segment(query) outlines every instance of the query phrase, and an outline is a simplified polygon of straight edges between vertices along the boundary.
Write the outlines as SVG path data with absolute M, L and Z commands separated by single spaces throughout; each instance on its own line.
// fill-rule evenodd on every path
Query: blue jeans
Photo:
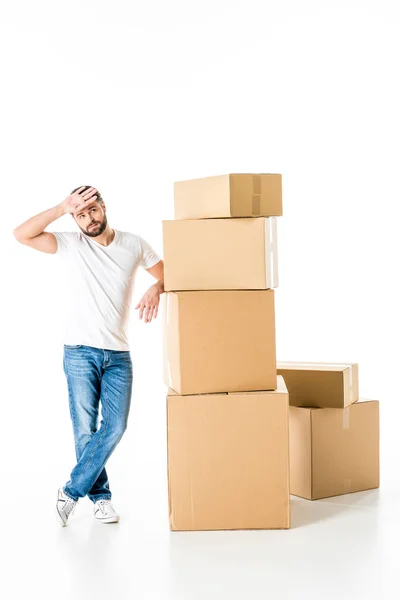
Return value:
M 85 345 L 64 345 L 64 372 L 67 379 L 70 414 L 73 427 L 77 463 L 70 474 L 70 478 L 63 488 L 64 493 L 76 501 L 87 494 L 93 503 L 100 499 L 112 499 L 105 465 L 127 427 L 131 398 L 133 375 L 130 351 L 105 350 Z M 102 418 L 99 429 L 97 429 L 100 401 Z

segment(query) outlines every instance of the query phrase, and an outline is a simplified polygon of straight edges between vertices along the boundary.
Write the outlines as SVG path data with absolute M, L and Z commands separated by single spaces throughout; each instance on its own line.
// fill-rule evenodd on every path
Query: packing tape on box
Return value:
M 353 385 L 353 370 L 351 366 L 349 369 L 349 393 L 350 401 L 353 401 L 354 390 Z
M 252 178 L 253 185 L 252 206 L 252 215 L 260 216 L 261 212 L 261 175 L 253 175 Z
M 170 310 L 169 293 L 167 293 L 166 296 L 166 333 L 165 331 L 166 339 L 166 346 L 165 350 L 166 354 L 167 369 L 168 385 L 170 387 L 172 386 L 171 369 L 168 348 L 168 342 L 167 344 L 168 339 L 169 331 L 168 332 L 170 321 Z
M 260 216 L 261 211 L 261 207 L 260 196 L 257 196 L 253 195 L 252 198 L 252 216 Z
M 276 217 L 269 217 L 264 219 L 264 230 L 265 252 L 265 267 L 266 271 L 265 274 L 266 286 L 269 288 L 277 287 L 279 283 L 278 272 L 277 237 L 277 221 Z
M 347 407 L 343 409 L 342 424 L 342 428 L 345 429 L 349 429 L 350 427 L 350 407 Z
M 169 298 L 170 296 L 168 292 L 166 295 L 166 322 L 167 326 L 169 325 L 170 321 L 170 305 Z

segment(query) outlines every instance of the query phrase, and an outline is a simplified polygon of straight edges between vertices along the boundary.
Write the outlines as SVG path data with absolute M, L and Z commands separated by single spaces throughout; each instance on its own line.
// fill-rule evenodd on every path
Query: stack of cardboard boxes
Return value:
M 299 419 L 297 447 L 294 436 L 289 450 L 289 393 L 294 393 L 297 385 L 285 385 L 285 373 L 276 371 L 274 288 L 278 286 L 276 217 L 282 215 L 282 176 L 275 174 L 236 174 L 175 183 L 175 220 L 163 222 L 164 276 L 164 381 L 168 385 L 167 410 L 169 518 L 171 530 L 250 529 L 286 528 L 290 526 L 289 485 L 300 479 L 295 474 L 296 466 L 289 471 L 289 453 L 304 452 L 300 445 L 309 436 L 310 463 L 308 467 L 309 478 L 313 483 L 311 443 L 319 425 L 307 431 L 300 431 L 303 415 Z M 302 495 L 307 483 L 304 478 L 303 488 L 291 491 Z M 305 472 L 307 465 L 301 463 L 298 468 Z M 297 423 L 294 412 L 292 420 Z
M 282 215 L 281 176 L 272 174 L 252 175 L 239 174 L 175 183 L 175 221 L 163 221 L 165 308 L 165 381 L 169 387 L 167 402 L 168 460 L 170 527 L 175 530 L 277 528 L 289 528 L 289 472 L 288 395 L 282 378 L 277 379 L 275 336 L 274 288 L 278 284 L 277 261 L 276 216 Z
M 379 487 L 379 402 L 375 400 L 359 399 L 358 364 L 299 363 L 278 362 L 278 373 L 283 376 L 289 393 L 290 405 L 290 487 L 291 494 L 312 500 Z

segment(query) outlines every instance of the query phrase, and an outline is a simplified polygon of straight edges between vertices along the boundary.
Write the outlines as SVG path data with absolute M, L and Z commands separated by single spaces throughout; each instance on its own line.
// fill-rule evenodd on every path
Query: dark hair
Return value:
M 80 195 L 83 193 L 93 186 L 78 186 L 78 187 L 72 190 L 71 193 L 72 194 L 82 187 L 85 188 L 79 193 Z M 103 198 L 102 197 L 99 191 L 97 189 L 96 194 L 97 198 L 96 199 L 100 204 L 104 204 Z

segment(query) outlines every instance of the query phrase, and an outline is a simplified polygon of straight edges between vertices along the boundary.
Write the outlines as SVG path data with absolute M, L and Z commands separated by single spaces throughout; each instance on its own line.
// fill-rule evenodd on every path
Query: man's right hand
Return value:
M 97 199 L 96 192 L 97 194 L 97 188 L 91 187 L 83 193 L 79 193 L 86 187 L 84 185 L 75 192 L 67 197 L 61 204 L 63 208 L 65 214 L 70 213 L 74 213 L 80 210 L 82 210 L 90 203 Z

